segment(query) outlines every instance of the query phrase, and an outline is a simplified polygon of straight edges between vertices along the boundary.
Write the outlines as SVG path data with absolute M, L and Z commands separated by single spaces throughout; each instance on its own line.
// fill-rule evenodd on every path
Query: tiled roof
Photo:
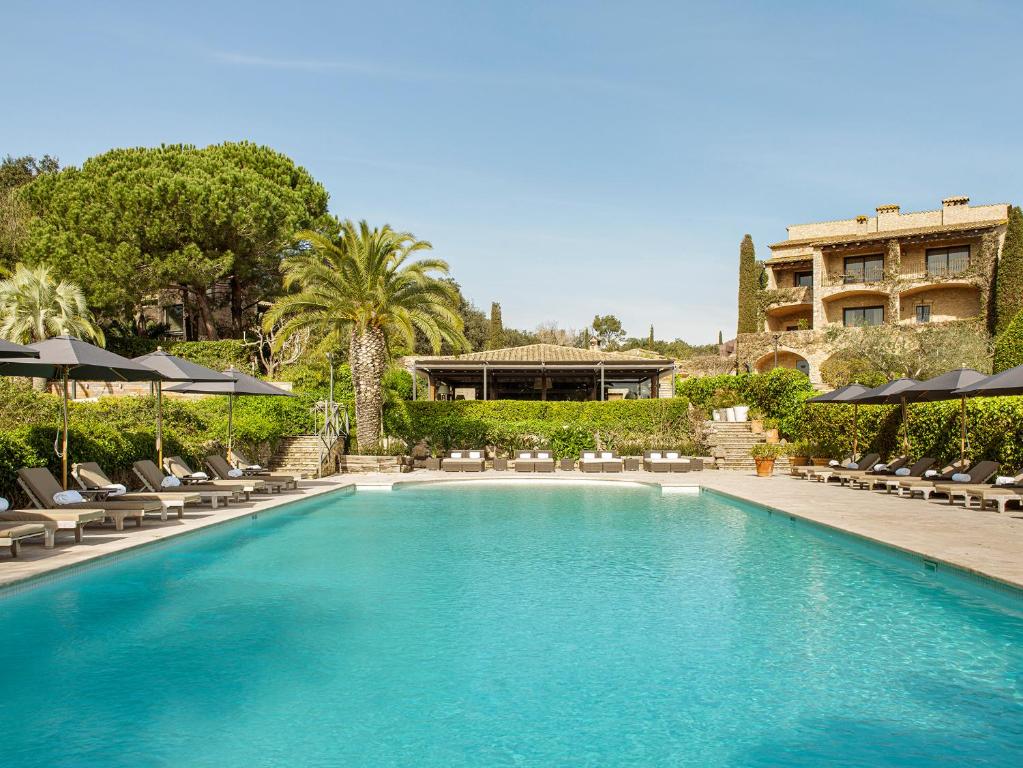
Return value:
M 769 258 L 766 263 L 773 264 L 787 263 L 810 262 L 814 259 L 812 254 L 800 254 L 798 255 L 786 255 Z
M 592 363 L 597 362 L 639 362 L 650 361 L 649 357 L 640 353 L 595 350 L 542 343 L 448 356 L 417 358 L 418 363 L 463 361 L 496 362 Z
M 770 245 L 770 249 L 809 245 L 817 246 L 861 242 L 879 241 L 914 236 L 951 233 L 995 227 L 1006 224 L 1006 219 L 996 219 L 983 221 L 969 222 L 876 232 L 856 233 L 781 241 Z

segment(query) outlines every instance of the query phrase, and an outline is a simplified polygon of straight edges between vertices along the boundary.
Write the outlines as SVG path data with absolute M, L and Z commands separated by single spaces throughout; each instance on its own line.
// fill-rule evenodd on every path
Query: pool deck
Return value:
M 110 527 L 86 529 L 82 544 L 75 544 L 68 533 L 59 535 L 56 548 L 47 550 L 40 544 L 25 544 L 18 559 L 0 554 L 0 588 L 39 577 L 225 521 L 265 511 L 287 503 L 345 487 L 389 488 L 394 484 L 443 481 L 540 482 L 560 481 L 637 482 L 682 490 L 702 487 L 755 503 L 971 573 L 1023 589 L 1023 511 L 1013 510 L 1003 514 L 951 505 L 944 500 L 909 500 L 876 492 L 860 491 L 778 475 L 768 479 L 741 472 L 710 471 L 679 474 L 624 473 L 602 476 L 559 471 L 553 475 L 527 475 L 508 472 L 448 473 L 418 470 L 409 474 L 342 475 L 303 482 L 299 491 L 267 497 L 213 511 L 205 507 L 188 508 L 184 519 L 147 519 L 142 528 L 131 526 L 119 532 Z

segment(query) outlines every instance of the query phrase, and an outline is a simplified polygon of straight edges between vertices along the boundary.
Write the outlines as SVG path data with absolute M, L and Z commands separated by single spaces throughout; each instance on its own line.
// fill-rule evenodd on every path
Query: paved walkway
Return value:
M 299 493 L 282 494 L 214 511 L 202 508 L 189 509 L 184 520 L 147 520 L 141 529 L 132 526 L 119 533 L 110 528 L 88 528 L 82 544 L 75 544 L 69 535 L 60 535 L 56 549 L 46 550 L 40 545 L 25 545 L 18 560 L 0 554 L 0 587 L 152 542 L 346 486 L 389 486 L 394 483 L 446 480 L 475 480 L 511 482 L 559 480 L 615 482 L 624 480 L 697 490 L 700 485 L 937 561 L 1023 588 L 1023 512 L 1016 510 L 999 515 L 993 511 L 968 510 L 941 500 L 924 502 L 800 480 L 780 475 L 768 479 L 741 472 L 710 471 L 670 475 L 630 472 L 614 475 L 583 475 L 575 471 L 550 475 L 519 475 L 509 472 L 455 474 L 420 470 L 410 474 L 345 475 L 303 482 Z

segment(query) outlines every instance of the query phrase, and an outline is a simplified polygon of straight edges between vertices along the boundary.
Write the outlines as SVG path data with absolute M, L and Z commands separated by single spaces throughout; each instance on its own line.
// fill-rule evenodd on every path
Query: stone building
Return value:
M 967 197 L 946 198 L 938 210 L 902 213 L 898 205 L 877 206 L 875 216 L 789 226 L 787 239 L 770 245 L 771 255 L 764 263 L 767 285 L 761 297 L 763 331 L 737 337 L 737 363 L 762 372 L 777 366 L 802 369 L 816 383 L 820 383 L 820 366 L 831 354 L 824 332 L 830 328 L 893 323 L 909 330 L 927 323 L 972 319 L 986 323 L 996 267 L 1004 240 L 1008 211 L 1008 204 L 971 206 Z

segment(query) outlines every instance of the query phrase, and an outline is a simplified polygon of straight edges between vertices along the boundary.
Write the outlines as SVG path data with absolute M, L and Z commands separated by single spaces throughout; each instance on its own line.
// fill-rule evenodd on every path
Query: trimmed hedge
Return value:
M 602 448 L 632 453 L 646 448 L 667 447 L 693 449 L 694 431 L 688 401 L 683 398 L 597 402 L 473 401 L 440 402 L 420 401 L 396 403 L 385 416 L 385 426 L 390 434 L 400 437 L 411 445 L 424 440 L 435 453 L 461 447 L 495 446 L 499 451 L 510 453 L 520 448 L 542 447 L 550 449 L 557 458 L 578 456 L 580 451 L 596 447 L 598 435 Z
M 132 358 L 152 352 L 161 347 L 167 352 L 215 370 L 223 370 L 232 366 L 248 372 L 251 356 L 243 340 L 231 339 L 212 341 L 173 341 L 136 337 L 113 337 L 108 340 L 107 349 L 123 356 Z

